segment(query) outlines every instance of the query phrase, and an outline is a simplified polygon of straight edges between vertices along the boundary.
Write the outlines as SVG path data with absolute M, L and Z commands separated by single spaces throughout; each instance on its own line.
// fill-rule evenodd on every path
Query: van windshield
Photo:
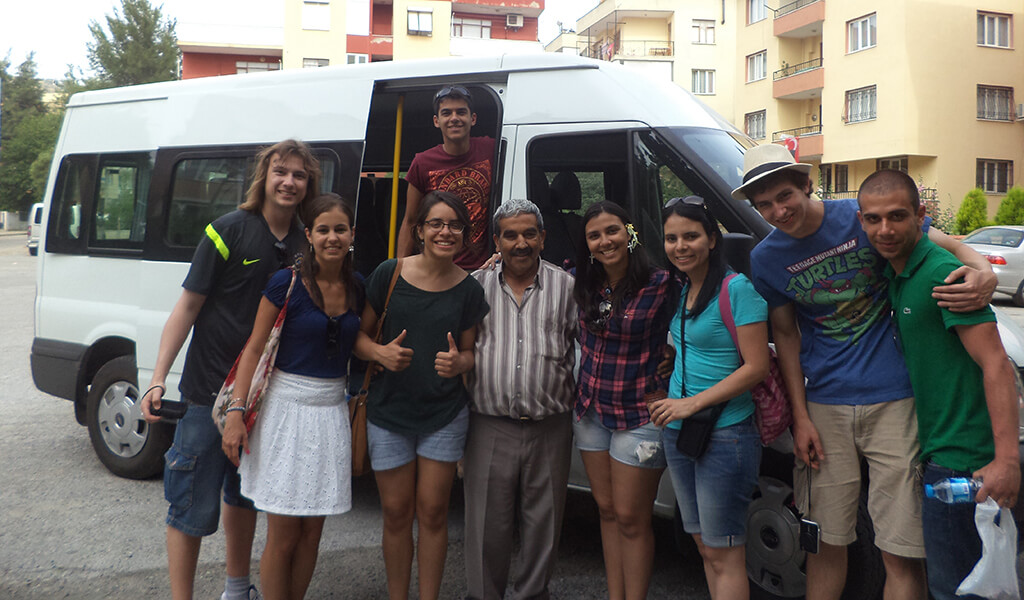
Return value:
M 756 145 L 753 141 L 742 135 L 721 130 L 697 128 L 657 128 L 656 132 L 678 151 L 690 163 L 707 167 L 721 179 L 720 183 L 731 191 L 742 183 L 743 167 L 743 156 L 746 150 Z

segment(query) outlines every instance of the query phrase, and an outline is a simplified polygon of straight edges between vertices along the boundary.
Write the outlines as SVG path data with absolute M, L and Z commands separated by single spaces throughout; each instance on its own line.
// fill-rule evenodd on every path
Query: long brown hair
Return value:
M 350 228 L 354 222 L 354 210 L 351 202 L 334 193 L 326 193 L 309 200 L 301 217 L 306 225 L 307 231 L 310 231 L 317 217 L 336 208 L 341 210 L 348 217 Z M 299 265 L 299 270 L 310 296 L 316 305 L 323 310 L 325 305 L 322 293 L 316 281 L 316 276 L 319 272 L 320 266 L 315 257 L 314 249 L 310 243 L 304 250 Z M 349 250 L 340 268 L 340 278 L 345 288 L 348 308 L 360 310 L 363 289 L 362 284 L 355 276 L 353 266 L 353 252 Z
M 265 186 L 272 159 L 276 156 L 280 160 L 286 160 L 293 156 L 299 157 L 302 161 L 308 176 L 306 194 L 301 202 L 306 203 L 319 194 L 320 179 L 322 174 L 318 161 L 307 144 L 291 138 L 262 149 L 256 156 L 257 161 L 252 182 L 247 191 L 245 201 L 238 207 L 254 213 L 261 211 L 265 200 Z

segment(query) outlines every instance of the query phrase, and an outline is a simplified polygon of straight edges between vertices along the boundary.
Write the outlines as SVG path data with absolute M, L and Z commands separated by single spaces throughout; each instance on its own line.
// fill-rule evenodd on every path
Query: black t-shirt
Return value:
M 283 241 L 288 250 L 283 252 L 275 247 L 279 240 L 273 235 L 261 214 L 237 210 L 219 218 L 209 225 L 196 249 L 189 272 L 183 284 L 184 289 L 207 296 L 193 327 L 179 389 L 183 397 L 196 404 L 211 406 L 227 375 L 250 335 L 263 291 L 271 275 L 284 266 L 291 264 L 306 242 L 303 229 L 297 218 Z
M 404 330 L 408 333 L 402 345 L 414 349 L 411 365 L 400 372 L 383 371 L 370 385 L 367 404 L 367 418 L 375 425 L 391 431 L 408 434 L 432 433 L 442 428 L 454 419 L 469 400 L 462 377 L 442 378 L 435 370 L 436 353 L 449 350 L 447 335 L 450 331 L 457 342 L 462 332 L 480 323 L 490 309 L 482 288 L 473 277 L 468 276 L 450 289 L 438 292 L 424 291 L 408 283 L 400 274 L 387 308 L 388 313 L 383 325 L 381 343 L 388 343 Z M 383 311 L 387 292 L 397 261 L 392 259 L 381 264 L 366 281 L 366 299 L 379 316 Z

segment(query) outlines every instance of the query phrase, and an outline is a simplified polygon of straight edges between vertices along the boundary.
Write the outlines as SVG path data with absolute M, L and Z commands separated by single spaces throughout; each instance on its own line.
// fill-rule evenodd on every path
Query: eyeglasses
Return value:
M 446 225 L 452 234 L 460 234 L 465 230 L 466 225 L 460 221 L 454 221 L 446 222 L 440 218 L 436 218 L 425 221 L 425 225 L 431 230 L 436 232 L 442 230 Z
M 693 195 L 685 197 L 676 197 L 669 200 L 664 206 L 665 209 L 670 208 L 677 204 L 682 203 L 688 205 L 697 206 L 703 209 L 707 210 L 707 206 L 703 198 Z
M 340 334 L 341 328 L 339 320 L 328 317 L 326 330 L 327 340 L 326 348 L 328 356 L 337 356 L 340 352 Z
M 281 269 L 292 265 L 289 259 L 288 246 L 282 241 L 277 241 L 274 245 L 275 251 Z
M 445 86 L 438 91 L 435 95 L 434 100 L 439 100 L 453 94 L 453 92 L 459 95 L 465 96 L 467 98 L 471 98 L 471 95 L 467 88 L 460 86 Z

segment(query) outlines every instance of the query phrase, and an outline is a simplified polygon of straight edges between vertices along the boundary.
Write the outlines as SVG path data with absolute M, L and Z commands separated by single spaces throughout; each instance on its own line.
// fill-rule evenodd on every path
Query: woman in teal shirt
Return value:
M 712 600 L 749 598 L 749 586 L 745 566 L 746 514 L 756 484 L 762 446 L 754 421 L 754 404 L 749 390 L 768 374 L 767 306 L 744 275 L 730 273 L 723 257 L 723 240 L 719 227 L 700 197 L 670 199 L 663 212 L 665 252 L 673 269 L 681 272 L 684 284 L 680 305 L 669 328 L 678 352 L 667 398 L 649 404 L 653 422 L 661 427 L 666 457 L 685 531 L 693 536 L 703 559 L 708 584 Z M 704 410 L 723 404 L 706 450 L 695 460 L 677 449 L 681 421 Z M 730 276 L 727 287 L 739 348 L 723 323 L 719 298 L 723 282 Z

